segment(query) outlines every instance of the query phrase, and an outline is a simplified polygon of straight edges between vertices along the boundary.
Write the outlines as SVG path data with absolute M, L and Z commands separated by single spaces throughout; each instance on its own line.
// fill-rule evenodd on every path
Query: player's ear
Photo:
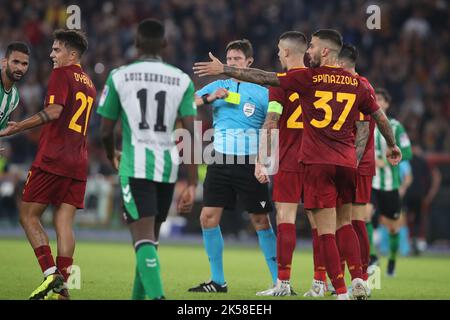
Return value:
M 254 61 L 254 59 L 255 58 L 251 57 L 246 60 L 248 60 L 247 65 L 247 67 L 250 67 Z

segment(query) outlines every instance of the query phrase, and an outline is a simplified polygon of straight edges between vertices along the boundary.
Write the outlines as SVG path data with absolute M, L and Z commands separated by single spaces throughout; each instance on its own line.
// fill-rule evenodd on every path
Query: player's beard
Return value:
M 7 76 L 12 82 L 16 82 L 21 80 L 24 74 L 21 72 L 20 71 L 12 72 L 8 65 L 7 66 L 5 71 Z
M 320 57 L 318 57 L 310 55 L 309 64 L 311 68 L 315 68 L 320 66 Z

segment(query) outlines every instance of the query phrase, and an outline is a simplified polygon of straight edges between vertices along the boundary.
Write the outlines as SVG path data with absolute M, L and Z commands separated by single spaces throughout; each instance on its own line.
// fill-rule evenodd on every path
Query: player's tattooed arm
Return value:
M 250 82 L 263 85 L 280 86 L 280 82 L 275 72 L 269 72 L 262 70 L 254 68 L 239 68 L 228 66 L 224 66 L 223 74 L 224 74 L 233 78 L 248 82 Z
M 396 142 L 394 134 L 389 121 L 384 112 L 380 109 L 377 110 L 377 111 L 371 114 L 372 117 L 376 122 L 379 130 L 385 139 L 388 146 L 392 147 L 396 145 Z
M 356 126 L 357 128 L 355 145 L 356 147 L 358 165 L 361 160 L 365 150 L 368 139 L 370 133 L 369 122 L 367 121 L 356 121 Z
M 18 122 L 8 122 L 8 126 L 4 130 L 0 131 L 0 136 L 10 136 L 23 131 L 34 128 L 47 123 L 53 120 L 58 119 L 63 110 L 63 106 L 56 104 L 52 104 L 47 107 L 43 110 L 32 116 L 22 121 Z
M 225 65 L 210 52 L 209 55 L 211 61 L 207 62 L 199 62 L 195 63 L 193 69 L 195 74 L 201 77 L 206 76 L 210 76 L 224 74 L 236 79 L 244 81 L 251 82 L 259 84 L 264 84 L 274 86 L 280 86 L 280 83 L 276 73 L 272 72 L 267 72 L 262 70 L 251 68 L 238 68 L 232 67 Z

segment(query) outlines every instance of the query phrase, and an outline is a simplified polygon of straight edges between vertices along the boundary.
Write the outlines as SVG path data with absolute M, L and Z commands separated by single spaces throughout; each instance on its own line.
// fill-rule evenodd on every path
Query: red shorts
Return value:
M 357 182 L 356 193 L 354 203 L 359 204 L 365 204 L 370 203 L 371 198 L 372 184 L 372 178 L 374 178 L 370 175 L 363 175 L 357 174 Z
M 68 177 L 60 176 L 44 171 L 36 167 L 32 167 L 29 172 L 23 193 L 22 200 L 25 202 L 35 202 L 45 204 L 50 204 L 58 206 L 64 203 L 75 206 L 79 209 L 84 208 L 84 198 L 86 186 L 86 181 L 76 180 Z
M 356 169 L 354 168 L 325 164 L 311 164 L 305 165 L 304 182 L 304 205 L 305 209 L 335 208 L 340 205 L 353 202 L 356 186 Z
M 273 184 L 272 199 L 274 202 L 291 203 L 298 203 L 300 202 L 303 189 L 303 179 L 304 175 L 303 172 L 294 172 L 282 171 L 280 170 L 274 175 L 273 180 Z

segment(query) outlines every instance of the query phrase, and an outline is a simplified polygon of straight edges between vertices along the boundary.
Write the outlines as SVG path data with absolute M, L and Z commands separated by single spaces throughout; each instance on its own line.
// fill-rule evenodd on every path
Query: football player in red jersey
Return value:
M 275 203 L 277 211 L 277 251 L 278 277 L 276 286 L 267 290 L 257 293 L 257 295 L 270 296 L 278 296 L 295 295 L 290 284 L 291 265 L 296 243 L 296 228 L 295 224 L 298 204 L 301 197 L 303 185 L 303 171 L 297 160 L 297 153 L 301 143 L 303 127 L 301 114 L 302 110 L 299 104 L 299 94 L 293 91 L 286 91 L 279 87 L 270 87 L 269 92 L 269 102 L 268 113 L 263 128 L 269 131 L 267 136 L 271 137 L 271 129 L 279 129 L 279 169 L 273 179 L 273 193 L 272 198 Z M 304 67 L 304 57 L 307 47 L 307 39 L 303 33 L 296 31 L 287 31 L 280 36 L 278 46 L 278 55 L 282 68 L 290 72 Z M 255 167 L 255 177 L 263 184 L 269 181 L 267 174 L 263 174 L 264 167 L 257 163 Z
M 375 174 L 375 161 L 374 138 L 375 121 L 369 116 L 361 113 L 359 119 L 356 123 L 357 129 L 359 133 L 356 138 L 356 149 L 358 155 L 363 153 L 357 169 L 357 185 L 354 203 L 352 206 L 352 225 L 358 237 L 361 251 L 361 255 L 363 279 L 367 281 L 368 277 L 367 270 L 369 262 L 369 256 L 370 248 L 368 235 L 366 227 L 366 219 L 370 216 L 367 205 L 370 201 L 372 186 L 372 179 Z M 358 56 L 358 52 L 355 46 L 348 44 L 344 44 L 339 56 L 338 63 L 345 70 L 356 76 L 359 80 L 365 84 L 370 91 L 372 95 L 375 95 L 375 91 L 367 79 L 357 73 L 355 68 Z
M 80 60 L 88 45 L 86 37 L 80 30 L 57 30 L 54 34 L 54 40 L 50 56 L 54 68 L 50 76 L 43 110 L 29 118 L 19 122 L 9 122 L 7 128 L 0 132 L 0 136 L 7 136 L 43 125 L 37 154 L 29 172 L 24 190 L 20 212 L 20 222 L 34 251 L 44 275 L 44 282 L 31 294 L 30 299 L 68 299 L 68 292 L 64 285 L 67 280 L 73 261 L 75 242 L 72 226 L 76 211 L 83 208 L 88 166 L 87 159 L 87 131 L 89 119 L 96 96 L 96 90 L 90 78 L 83 70 L 80 64 Z M 57 250 L 56 265 L 52 255 L 47 234 L 41 224 L 40 218 L 49 204 L 55 205 L 54 224 L 57 236 Z
M 194 72 L 200 76 L 223 74 L 246 81 L 281 87 L 286 90 L 293 90 L 299 94 L 304 116 L 304 133 L 298 158 L 304 165 L 304 204 L 306 209 L 312 209 L 319 234 L 320 249 L 323 251 L 327 273 L 338 295 L 338 299 L 349 299 L 341 268 L 338 245 L 349 265 L 352 277 L 353 297 L 357 299 L 367 299 L 366 287 L 362 277 L 360 252 L 353 228 L 348 228 L 337 245 L 335 236 L 337 224 L 351 226 L 351 208 L 356 187 L 356 176 L 357 158 L 353 130 L 360 111 L 372 115 L 388 144 L 387 157 L 392 164 L 397 165 L 401 159 L 401 152 L 397 145 L 385 114 L 380 109 L 367 87 L 354 76 L 337 66 L 337 58 L 342 46 L 342 37 L 339 32 L 329 29 L 322 29 L 313 34 L 308 52 L 312 68 L 296 70 L 295 72 L 279 74 L 251 68 L 244 69 L 225 66 L 210 53 L 212 61 L 195 63 Z

